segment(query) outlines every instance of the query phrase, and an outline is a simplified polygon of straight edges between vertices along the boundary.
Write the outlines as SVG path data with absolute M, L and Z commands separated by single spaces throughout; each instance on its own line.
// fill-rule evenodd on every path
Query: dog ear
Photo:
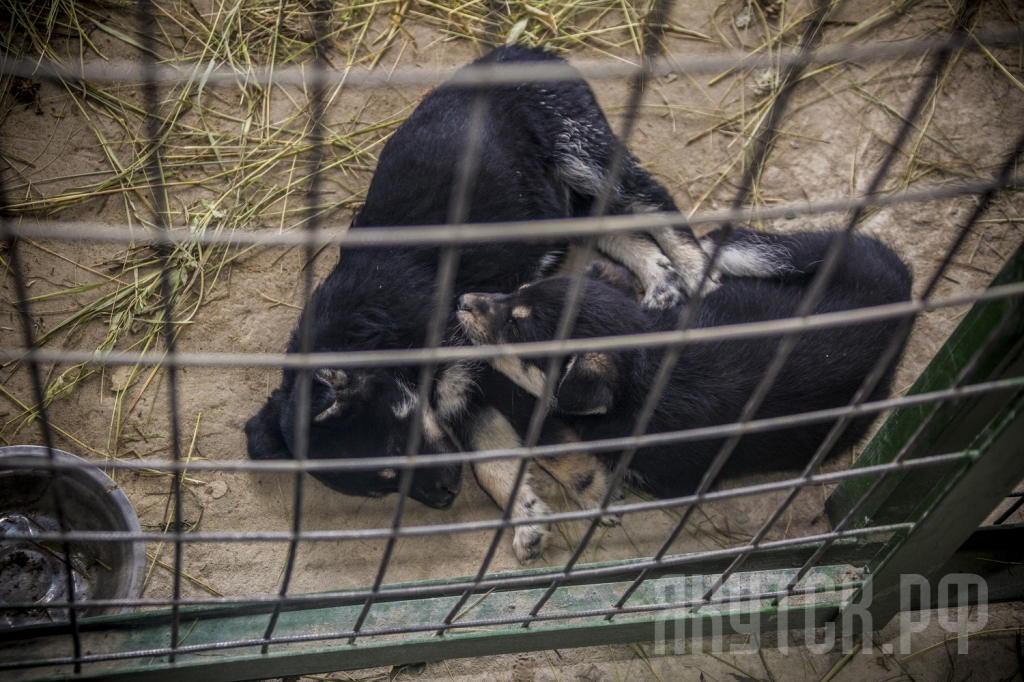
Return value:
M 318 416 L 329 410 L 337 403 L 337 399 L 335 391 L 329 383 L 315 373 L 309 378 L 311 379 L 310 392 L 310 410 L 309 412 L 311 420 L 316 421 Z M 293 385 L 292 396 L 294 406 L 297 410 L 299 396 L 297 389 L 298 381 Z
M 612 409 L 614 402 L 613 388 L 617 372 L 612 357 L 605 353 L 586 353 L 581 355 L 572 356 L 567 364 L 555 393 L 556 409 L 565 413 L 581 415 L 593 415 L 606 414 Z
M 290 454 L 281 431 L 280 420 L 280 407 L 285 395 L 281 388 L 276 388 L 260 411 L 247 422 L 244 428 L 247 438 L 248 451 L 250 458 L 256 460 L 289 458 Z

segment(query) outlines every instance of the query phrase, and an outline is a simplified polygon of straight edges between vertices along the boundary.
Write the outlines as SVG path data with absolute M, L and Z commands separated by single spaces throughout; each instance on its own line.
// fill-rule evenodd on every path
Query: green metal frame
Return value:
M 891 414 L 854 465 L 858 468 L 892 461 L 934 408 L 939 410 L 909 458 L 964 451 L 971 455 L 948 466 L 889 473 L 868 499 L 853 527 L 901 524 L 895 533 L 836 540 L 802 584 L 819 580 L 835 585 L 863 581 L 860 589 L 787 597 L 774 607 L 770 600 L 710 604 L 697 611 L 627 611 L 610 620 L 586 612 L 611 606 L 639 573 L 636 560 L 587 565 L 615 570 L 613 579 L 569 579 L 556 591 L 547 610 L 580 614 L 564 620 L 535 621 L 526 629 L 517 622 L 454 630 L 438 638 L 432 630 L 362 638 L 350 645 L 345 638 L 275 644 L 263 655 L 258 645 L 178 655 L 173 665 L 163 657 L 122 659 L 84 664 L 82 675 L 72 676 L 70 664 L 3 672 L 5 680 L 63 679 L 244 680 L 451 658 L 649 640 L 660 634 L 686 638 L 697 626 L 707 633 L 716 618 L 724 634 L 749 630 L 735 616 L 763 631 L 840 623 L 856 608 L 871 614 L 873 628 L 881 628 L 898 612 L 900 575 L 914 573 L 933 581 L 951 573 L 973 573 L 987 580 L 989 602 L 1024 600 L 1024 524 L 978 528 L 1024 476 L 1024 390 L 1011 389 L 968 399 L 898 410 Z M 912 394 L 947 388 L 1019 301 L 1001 300 L 976 304 L 910 390 Z M 86 655 L 165 648 L 170 638 L 169 610 L 80 620 L 82 648 Z M 255 641 L 263 635 L 272 605 L 182 607 L 180 647 L 227 641 Z M 676 604 L 682 595 L 697 595 L 730 564 L 732 556 L 668 557 L 686 563 L 653 571 L 629 601 L 629 606 Z M 306 636 L 347 631 L 361 610 L 363 600 L 331 592 L 321 604 L 289 605 L 281 614 L 274 637 Z M 441 622 L 462 591 L 443 589 L 467 578 L 419 583 L 437 586 L 440 596 L 409 599 L 378 599 L 363 628 L 370 630 Z M 733 581 L 767 592 L 782 590 L 819 545 L 811 543 L 754 552 L 719 594 L 728 597 Z M 69 657 L 72 649 L 66 624 L 0 630 L 0 663 Z M 1024 316 L 1018 315 L 1002 327 L 1000 338 L 980 357 L 971 382 L 1024 376 Z M 546 588 L 538 587 L 490 592 L 467 608 L 466 620 L 511 618 L 525 614 Z M 826 512 L 834 526 L 871 489 L 875 476 L 844 480 L 826 501 Z M 1020 249 L 992 283 L 1024 282 L 1024 248 Z M 518 571 L 494 577 L 559 576 L 560 568 Z M 911 607 L 933 608 L 935 595 L 928 602 Z

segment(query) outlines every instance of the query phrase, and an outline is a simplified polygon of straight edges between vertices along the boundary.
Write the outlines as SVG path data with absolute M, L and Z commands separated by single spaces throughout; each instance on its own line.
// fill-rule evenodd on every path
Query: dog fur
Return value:
M 837 234 L 826 232 L 774 235 L 739 231 L 722 252 L 722 285 L 708 295 L 697 312 L 693 326 L 700 328 L 792 317 Z M 725 424 L 736 420 L 773 357 L 780 340 L 776 337 L 685 344 L 649 426 L 648 434 Z M 847 405 L 886 347 L 899 323 L 887 320 L 803 332 L 754 418 L 761 419 Z M 565 359 L 550 414 L 584 447 L 587 440 L 630 436 L 663 356 L 663 349 L 637 349 L 624 351 L 581 353 Z M 544 279 L 507 294 L 472 293 L 460 297 L 458 317 L 473 344 L 502 344 L 552 340 L 571 280 L 564 276 Z M 872 238 L 855 235 L 813 313 L 817 314 L 908 301 L 912 284 L 909 270 L 893 251 Z M 598 261 L 590 269 L 573 335 L 576 339 L 674 330 L 683 308 L 647 311 L 637 304 L 638 293 L 628 272 Z M 629 471 L 640 487 L 662 498 L 693 493 L 724 440 L 717 439 L 640 449 Z M 724 478 L 754 472 L 793 470 L 805 466 L 832 426 L 829 422 L 743 436 L 721 474 Z M 546 359 L 502 359 L 493 366 L 535 396 Z M 608 470 L 593 458 L 574 473 L 606 491 Z M 855 419 L 830 454 L 844 450 L 862 437 L 872 418 Z M 893 373 L 892 365 L 868 399 L 882 399 L 889 390 Z M 607 466 L 616 461 L 617 452 L 602 456 Z
M 587 84 L 582 80 L 489 87 L 479 161 L 465 219 L 470 222 L 520 221 L 587 216 L 606 177 L 617 141 Z M 475 416 L 482 393 L 474 388 L 487 366 L 468 363 L 441 363 L 435 371 L 428 405 L 418 405 L 418 367 L 341 369 L 319 368 L 312 373 L 312 404 L 308 456 L 314 459 L 404 455 L 413 414 L 421 408 L 424 412 L 422 453 L 456 452 L 458 440 L 500 442 L 501 427 L 491 439 L 460 426 Z M 434 303 L 440 248 L 409 246 L 342 249 L 336 267 L 316 289 L 301 316 L 311 318 L 313 352 L 416 348 L 423 346 Z M 429 93 L 384 147 L 364 204 L 351 227 L 446 224 L 475 94 L 473 89 L 448 84 Z M 597 247 L 629 267 L 642 283 L 645 306 L 670 306 L 678 303 L 694 287 L 706 256 L 689 232 L 664 229 L 648 235 L 602 236 Z M 566 241 L 466 245 L 460 246 L 453 294 L 508 291 L 552 272 L 565 255 Z M 250 458 L 293 458 L 298 400 L 297 371 L 285 369 L 280 385 L 245 427 Z M 677 210 L 668 193 L 628 154 L 608 208 L 609 214 Z M 416 469 L 410 495 L 437 509 L 449 506 L 460 488 L 461 465 Z M 398 491 L 399 478 L 392 469 L 355 472 L 320 472 L 314 475 L 331 488 L 347 494 L 376 496 Z M 477 63 L 533 62 L 558 59 L 540 50 L 508 47 L 498 49 Z M 443 341 L 448 344 L 464 343 L 453 312 Z M 498 465 L 483 464 L 476 468 L 481 482 L 501 479 L 487 470 Z M 298 352 L 300 320 L 288 343 L 288 353 Z M 497 500 L 503 492 L 483 484 Z M 680 275 L 669 257 L 675 258 L 686 274 Z M 658 244 L 672 246 L 667 256 Z

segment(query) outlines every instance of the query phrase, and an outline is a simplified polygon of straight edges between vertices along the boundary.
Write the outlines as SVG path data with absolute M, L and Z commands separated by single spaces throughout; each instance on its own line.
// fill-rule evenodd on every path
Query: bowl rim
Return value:
M 75 470 L 107 491 L 107 499 L 111 501 L 126 523 L 128 533 L 141 533 L 142 529 L 136 512 L 120 485 L 115 482 L 94 463 L 85 459 L 54 447 L 52 451 L 56 459 L 75 464 Z M 121 599 L 139 599 L 146 562 L 145 541 L 132 541 L 132 563 L 127 592 Z M 5 461 L 15 459 L 31 460 L 49 457 L 48 447 L 40 445 L 14 445 L 0 447 L 0 471 L 4 470 Z M 114 611 L 104 607 L 102 615 L 126 614 L 134 611 L 136 606 L 126 605 Z M 88 608 L 88 601 L 84 601 L 81 608 Z

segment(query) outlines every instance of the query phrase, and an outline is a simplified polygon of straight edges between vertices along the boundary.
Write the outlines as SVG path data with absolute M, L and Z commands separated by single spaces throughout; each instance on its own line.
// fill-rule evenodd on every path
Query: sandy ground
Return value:
M 799 88 L 759 187 L 758 200 L 767 203 L 844 197 L 864 190 L 898 123 L 891 111 L 905 111 L 924 66 L 916 57 L 892 62 L 852 64 L 821 72 Z M 669 189 L 685 212 L 707 195 L 701 209 L 726 206 L 741 168 L 733 167 L 724 183 L 712 185 L 745 140 L 725 130 L 709 131 L 716 113 L 740 111 L 754 99 L 752 77 L 729 76 L 710 86 L 708 76 L 678 73 L 653 83 L 631 146 L 640 159 Z M 937 99 L 925 109 L 929 137 L 914 136 L 919 156 L 911 168 L 903 156 L 885 187 L 899 188 L 906 173 L 914 189 L 952 180 L 989 177 L 1019 132 L 1024 96 L 982 53 L 959 54 Z M 748 655 L 733 668 L 708 656 L 668 656 L 624 646 L 447 662 L 401 673 L 421 679 L 655 679 L 750 679 L 773 673 L 776 679 L 818 679 L 839 654 L 816 656 L 797 646 L 785 657 L 772 650 L 764 661 Z M 282 350 L 301 304 L 301 259 L 297 251 L 259 248 L 229 264 L 179 339 L 181 350 L 261 353 Z M 60 447 L 98 462 L 105 456 L 167 458 L 168 410 L 162 374 L 145 387 L 140 377 L 127 389 L 125 405 L 138 398 L 121 442 L 110 441 L 116 395 L 125 376 L 108 370 L 50 408 Z M 185 368 L 179 374 L 181 435 L 192 457 L 224 462 L 246 458 L 243 424 L 280 379 L 278 370 Z M 5 158 L 35 159 L 32 168 L 13 161 L 21 176 L 38 179 L 109 170 L 108 162 L 64 90 L 43 83 L 39 105 L 16 106 L 0 130 Z M 184 515 L 187 522 L 203 532 L 286 531 L 291 525 L 293 481 L 290 475 L 222 473 L 187 476 Z M 286 545 L 230 543 L 186 547 L 184 596 L 264 594 L 278 590 L 285 561 Z M 869 215 L 861 228 L 893 245 L 913 267 L 919 291 L 974 204 L 973 197 L 885 208 Z M 938 288 L 939 298 L 983 288 L 1022 241 L 1022 195 L 1002 196 L 975 229 Z M 299 592 L 354 588 L 372 583 L 384 545 L 382 541 L 303 543 L 290 590 Z M 33 296 L 101 281 L 91 270 L 124 256 L 119 247 L 66 241 L 21 244 Z M 445 539 L 402 539 L 387 574 L 387 583 L 473 574 L 491 534 L 462 532 Z M 782 493 L 703 506 L 672 550 L 684 553 L 730 546 L 748 539 L 783 497 Z M 913 660 L 914 679 L 966 679 L 1008 679 L 1018 667 L 1009 637 L 973 640 L 970 656 L 946 657 L 943 646 Z M 390 523 L 396 499 L 345 498 L 308 479 L 302 514 L 304 530 L 382 528 Z M 657 549 L 677 518 L 672 512 L 628 516 L 621 527 L 603 531 L 585 555 L 586 562 L 644 556 Z M 346 89 L 332 102 L 329 119 L 339 127 L 357 115 L 364 121 L 405 116 L 424 89 L 391 87 L 375 91 Z M 894 391 L 905 391 L 963 315 L 964 309 L 946 309 L 920 318 L 899 370 Z M 7 366 L 0 371 L 0 435 L 7 444 L 40 442 L 36 425 L 23 425 L 15 399 L 32 403 L 25 371 Z M 498 511 L 467 471 L 461 495 L 450 510 L 437 511 L 408 504 L 402 524 L 417 525 L 496 518 Z M 433 69 L 464 63 L 479 53 L 470 42 L 442 42 L 436 29 L 411 24 L 419 50 L 403 52 L 401 65 Z M 118 475 L 146 529 L 162 529 L 166 516 L 166 476 Z M 861 37 L 872 41 L 921 36 L 950 17 L 945 4 L 923 4 Z M 805 490 L 770 538 L 795 537 L 828 530 L 821 507 L 827 489 Z M 65 211 L 53 220 L 124 224 L 124 204 L 103 195 Z M 154 543 L 146 549 L 155 562 L 143 593 L 148 597 L 169 597 L 171 549 Z M 6 270 L 0 280 L 0 338 L 5 346 L 20 341 L 11 277 Z M 890 658 L 858 656 L 841 679 L 891 679 L 901 674 Z M 95 293 L 38 302 L 34 310 L 39 334 Z M 714 9 L 695 1 L 677 3 L 673 23 L 711 34 Z M 562 524 L 539 565 L 563 564 L 583 531 L 581 524 Z M 369 169 L 332 175 L 327 187 L 329 199 L 342 202 L 366 188 Z M 626 88 L 622 82 L 597 81 L 592 84 L 614 127 L 619 127 Z M 849 2 L 836 11 L 828 39 L 876 11 L 872 2 Z M 718 25 L 735 44 L 755 45 L 757 35 L 738 31 L 729 19 L 741 6 L 735 2 L 718 15 Z M 764 228 L 785 231 L 822 226 L 843 216 L 817 216 L 778 221 Z M 676 54 L 713 55 L 718 46 L 671 36 L 668 47 Z M 94 349 L 107 330 L 96 324 L 64 342 L 67 347 Z M 570 508 L 554 482 L 539 474 L 541 495 L 557 509 Z M 992 608 L 998 627 L 1020 626 L 1023 616 L 1017 607 Z M 519 568 L 507 539 L 491 567 L 494 572 Z M 1006 14 L 988 5 L 980 22 L 989 28 L 1007 25 Z M 93 39 L 109 54 L 131 54 L 114 39 L 99 33 Z M 313 265 L 318 278 L 330 269 L 335 255 L 325 250 Z M 126 131 L 96 118 L 111 141 L 123 143 Z M 292 105 L 285 92 L 273 102 L 274 114 L 287 115 Z M 995 52 L 1020 81 L 1016 53 Z M 918 648 L 942 641 L 942 631 L 922 633 Z M 350 209 L 338 208 L 326 220 L 347 225 Z M 197 196 L 190 190 L 171 197 L 175 210 Z M 68 180 L 46 187 L 45 195 L 75 184 Z M 583 48 L 578 58 L 599 58 L 597 51 Z M 390 69 L 398 53 L 386 55 L 381 66 Z M 829 465 L 844 468 L 855 453 Z

